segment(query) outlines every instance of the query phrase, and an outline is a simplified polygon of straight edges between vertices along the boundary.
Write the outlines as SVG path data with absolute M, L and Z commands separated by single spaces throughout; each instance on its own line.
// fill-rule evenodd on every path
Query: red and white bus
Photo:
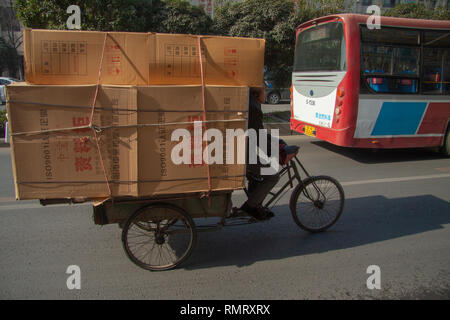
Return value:
M 302 24 L 297 28 L 295 55 L 292 78 L 291 97 L 292 110 L 291 121 L 291 129 L 312 136 L 339 146 L 369 148 L 441 147 L 446 154 L 450 153 L 449 123 L 450 117 L 450 21 L 442 21 L 400 18 L 380 17 L 380 28 L 371 30 L 367 24 L 369 15 L 347 14 L 340 14 L 319 18 Z

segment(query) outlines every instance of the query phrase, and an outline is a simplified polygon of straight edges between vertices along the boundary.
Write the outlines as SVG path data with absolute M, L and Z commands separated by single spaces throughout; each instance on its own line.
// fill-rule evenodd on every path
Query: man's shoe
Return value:
M 266 220 L 270 219 L 274 217 L 274 213 L 266 207 L 260 206 L 256 209 L 261 212 L 261 214 L 264 218 L 264 220 Z
M 241 206 L 240 210 L 247 212 L 248 214 L 257 220 L 263 221 L 261 220 L 266 220 L 266 212 L 263 212 L 265 211 L 258 208 L 260 207 L 253 207 L 249 206 L 247 202 L 246 202 Z

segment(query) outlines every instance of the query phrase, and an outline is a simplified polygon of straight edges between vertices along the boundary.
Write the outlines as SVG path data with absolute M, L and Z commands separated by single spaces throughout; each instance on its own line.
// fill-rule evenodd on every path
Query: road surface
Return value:
M 273 209 L 277 216 L 265 223 L 226 229 L 216 232 L 199 234 L 197 245 L 190 259 L 179 269 L 163 272 L 151 272 L 140 269 L 128 260 L 122 248 L 120 230 L 116 225 L 96 226 L 92 220 L 92 210 L 90 204 L 41 207 L 37 201 L 15 202 L 9 148 L 0 148 L 0 299 L 386 299 L 450 299 L 450 160 L 428 150 L 371 151 L 341 148 L 301 135 L 284 138 L 290 143 L 301 145 L 300 157 L 311 173 L 332 175 L 342 183 L 347 196 L 343 216 L 330 230 L 321 234 L 309 234 L 295 226 L 288 209 L 289 193 Z M 66 269 L 72 265 L 80 266 L 81 274 L 81 289 L 68 290 Z M 372 274 L 367 273 L 368 266 L 379 266 L 381 289 L 368 289 L 367 280 Z M 232 202 L 239 206 L 244 200 L 243 192 L 236 192 Z

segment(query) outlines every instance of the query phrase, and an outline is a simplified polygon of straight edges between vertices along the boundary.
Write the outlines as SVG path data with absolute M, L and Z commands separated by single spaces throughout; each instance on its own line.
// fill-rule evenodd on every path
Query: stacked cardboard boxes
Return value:
M 213 128 L 225 133 L 226 129 L 247 129 L 248 86 L 258 86 L 262 84 L 264 52 L 264 41 L 259 39 L 216 37 L 181 35 L 32 30 L 25 30 L 24 35 L 26 83 L 9 86 L 7 90 L 13 166 L 17 199 L 98 198 L 129 196 L 135 197 L 235 189 L 243 187 L 245 164 L 238 164 L 236 145 L 234 164 L 175 164 L 172 160 L 172 149 L 181 141 L 172 141 L 172 133 L 177 129 L 185 129 L 193 135 L 195 121 L 207 120 L 201 130 Z M 200 56 L 205 86 L 202 87 Z
M 202 60 L 205 81 L 207 85 L 260 87 L 262 85 L 265 43 L 262 39 L 202 36 L 199 54 L 198 47 L 199 36 L 172 34 L 101 32 L 30 30 L 24 30 L 24 46 L 26 81 L 33 84 L 71 85 L 96 84 L 98 80 L 100 63 L 102 67 L 100 83 L 111 85 L 181 85 L 202 84 L 200 68 L 200 55 Z

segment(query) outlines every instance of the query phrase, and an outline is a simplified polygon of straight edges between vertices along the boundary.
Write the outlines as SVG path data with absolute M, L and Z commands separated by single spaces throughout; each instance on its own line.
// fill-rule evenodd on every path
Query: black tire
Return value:
M 444 139 L 444 143 L 442 147 L 441 146 L 441 151 L 445 156 L 450 157 L 450 125 L 447 129 L 446 135 L 445 135 Z
M 296 186 L 291 196 L 290 203 L 290 207 L 293 218 L 297 225 L 303 229 L 312 233 L 322 232 L 332 226 L 339 218 L 343 212 L 345 197 L 343 189 L 339 182 L 333 178 L 328 176 L 317 176 L 305 179 L 303 182 Z
M 182 209 L 174 205 L 163 203 L 155 203 L 143 207 L 139 209 L 131 215 L 124 225 L 122 233 L 122 242 L 125 251 L 130 260 L 140 267 L 152 271 L 160 271 L 172 269 L 183 263 L 191 254 L 196 242 L 197 236 L 197 232 L 193 219 Z M 156 255 L 156 259 L 152 258 Z
M 274 92 L 270 93 L 267 97 L 267 102 L 270 104 L 278 104 L 280 101 L 280 95 L 278 93 Z

